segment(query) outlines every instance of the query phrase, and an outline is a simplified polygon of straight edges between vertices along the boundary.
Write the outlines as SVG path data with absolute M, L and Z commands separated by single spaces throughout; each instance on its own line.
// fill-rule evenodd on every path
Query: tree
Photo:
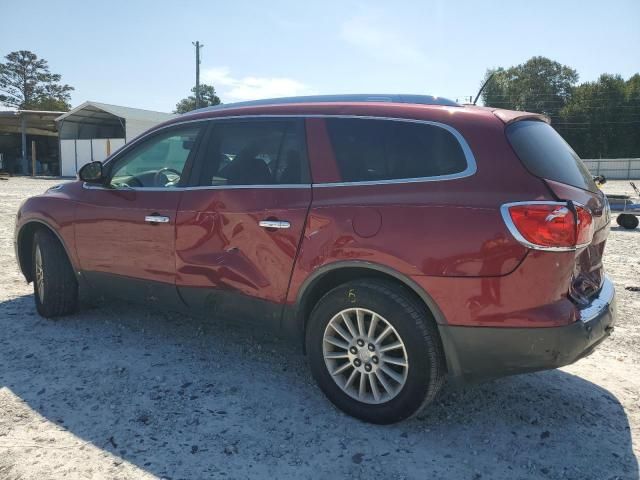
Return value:
M 200 84 L 200 107 L 206 107 L 221 104 L 220 98 L 216 94 L 215 89 L 212 85 Z M 182 114 L 196 109 L 196 99 L 195 95 L 196 91 L 195 85 L 191 90 L 193 94 L 179 101 L 176 105 L 175 113 Z
M 543 57 L 533 57 L 523 64 L 506 68 L 487 69 L 485 80 L 494 73 L 493 79 L 486 86 L 482 96 L 486 106 L 543 113 L 551 118 L 553 127 L 567 140 L 582 158 L 623 158 L 640 156 L 640 74 L 635 74 L 626 81 L 619 75 L 602 74 L 596 81 L 577 84 L 579 76 L 574 69 Z
M 628 144 L 628 150 L 624 155 L 630 157 L 640 157 L 640 73 L 637 73 L 630 77 L 626 82 L 625 113 L 625 120 L 628 121 L 628 136 L 627 140 Z
M 637 140 L 640 136 L 640 75 L 636 74 L 626 82 L 620 75 L 602 74 L 596 81 L 584 83 L 575 88 L 570 100 L 560 113 L 556 128 L 583 158 L 623 158 L 640 154 L 640 144 Z
M 524 63 L 507 69 L 499 68 L 486 70 L 485 80 L 493 74 L 493 78 L 487 85 L 482 95 L 484 105 L 515 110 L 522 110 L 543 113 L 552 117 L 556 116 L 569 100 L 573 87 L 579 79 L 578 73 L 574 69 L 544 57 L 538 56 L 530 59 Z
M 4 105 L 18 109 L 33 109 L 66 111 L 70 109 L 70 92 L 74 90 L 70 85 L 59 83 L 62 75 L 49 72 L 48 62 L 43 59 L 39 59 L 36 54 L 26 50 L 21 50 L 7 54 L 5 63 L 0 63 L 0 100 Z

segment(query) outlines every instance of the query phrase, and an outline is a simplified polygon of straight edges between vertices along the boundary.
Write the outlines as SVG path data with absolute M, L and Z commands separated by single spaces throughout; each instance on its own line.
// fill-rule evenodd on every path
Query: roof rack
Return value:
M 329 103 L 352 102 L 391 103 L 397 103 L 427 105 L 454 106 L 460 106 L 459 104 L 451 100 L 441 97 L 437 97 L 426 95 L 404 94 L 341 94 L 337 95 L 319 95 L 288 97 L 256 100 L 224 104 L 202 108 L 189 113 L 212 111 L 230 108 L 245 107 L 268 105 L 276 105 L 300 103 Z

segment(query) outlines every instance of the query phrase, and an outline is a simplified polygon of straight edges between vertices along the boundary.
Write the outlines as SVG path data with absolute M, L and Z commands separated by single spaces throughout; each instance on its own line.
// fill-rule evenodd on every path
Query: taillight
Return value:
M 576 242 L 577 246 L 583 246 L 588 244 L 592 241 L 594 232 L 593 217 L 589 210 L 579 205 L 575 205 L 577 220 L 577 224 L 576 228 L 577 232 L 577 238 Z
M 511 232 L 518 241 L 529 248 L 544 250 L 566 251 L 581 247 L 591 242 L 593 235 L 593 219 L 589 210 L 582 206 L 563 202 L 519 202 L 502 205 L 502 214 L 505 222 Z

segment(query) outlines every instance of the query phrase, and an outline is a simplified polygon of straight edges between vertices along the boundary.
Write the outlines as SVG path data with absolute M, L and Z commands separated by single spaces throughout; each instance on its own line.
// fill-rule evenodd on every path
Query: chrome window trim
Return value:
M 313 184 L 314 187 L 329 187 L 379 185 L 444 181 L 464 178 L 474 175 L 477 170 L 477 164 L 474 155 L 465 139 L 458 130 L 451 126 L 440 122 L 425 120 L 409 119 L 394 117 L 360 116 L 356 115 L 310 115 L 306 117 L 312 118 L 316 117 L 325 118 L 353 118 L 367 120 L 393 121 L 409 123 L 413 123 L 436 126 L 445 130 L 452 134 L 462 149 L 467 166 L 463 171 L 457 173 L 444 175 L 423 177 L 406 178 L 379 180 L 355 181 L 333 182 Z
M 457 129 L 447 124 L 434 121 L 395 117 L 348 115 L 314 114 L 271 114 L 257 115 L 238 115 L 202 118 L 189 120 L 179 121 L 159 127 L 143 134 L 124 146 L 104 161 L 105 166 L 146 138 L 167 129 L 198 122 L 213 122 L 229 120 L 256 119 L 266 119 L 273 118 L 277 119 L 336 118 L 351 118 L 367 120 L 393 121 L 431 125 L 445 129 L 455 137 L 462 149 L 467 165 L 466 169 L 459 173 L 436 176 L 366 181 L 335 182 L 304 184 L 287 184 L 216 186 L 200 186 L 182 187 L 170 189 L 166 188 L 130 188 L 135 191 L 171 191 L 206 189 L 237 188 L 310 188 L 311 186 L 320 188 L 333 187 L 379 185 L 444 181 L 464 178 L 474 175 L 477 171 L 477 164 L 474 156 L 467 142 Z M 101 187 L 86 186 L 86 182 L 83 188 L 113 190 Z
M 556 205 L 569 207 L 569 202 L 555 201 L 518 201 L 503 204 L 500 208 L 501 215 L 509 231 L 517 241 L 526 247 L 535 250 L 561 252 L 574 251 L 588 246 L 591 242 L 584 243 L 569 247 L 547 247 L 534 244 L 525 239 L 520 233 L 514 223 L 509 213 L 509 207 L 520 205 Z M 573 204 L 583 207 L 592 214 L 592 212 L 584 205 L 574 201 Z
M 119 191 L 133 191 L 146 192 L 153 191 L 172 192 L 191 190 L 218 190 L 222 189 L 226 190 L 245 189 L 310 189 L 312 184 L 280 184 L 258 185 L 222 185 L 202 186 L 180 187 L 148 187 L 108 188 L 100 186 L 91 185 L 84 182 L 83 189 L 94 190 Z
M 203 190 L 236 189 L 278 189 L 282 188 L 291 189 L 309 189 L 313 186 L 308 183 L 304 184 L 277 184 L 255 185 L 220 185 L 183 187 L 184 190 Z

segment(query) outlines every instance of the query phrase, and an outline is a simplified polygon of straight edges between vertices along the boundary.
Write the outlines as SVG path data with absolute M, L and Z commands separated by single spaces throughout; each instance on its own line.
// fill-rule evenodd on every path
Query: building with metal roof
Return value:
M 114 105 L 91 101 L 88 101 L 56 118 L 60 142 L 61 176 L 74 176 L 83 165 L 92 161 L 103 160 L 119 147 L 155 125 L 173 118 L 174 114 Z
M 30 159 L 35 148 L 39 169 L 36 173 L 53 173 L 57 172 L 59 164 L 56 118 L 64 112 L 29 110 L 8 110 L 0 112 L 0 170 L 12 173 L 29 173 L 32 167 Z

